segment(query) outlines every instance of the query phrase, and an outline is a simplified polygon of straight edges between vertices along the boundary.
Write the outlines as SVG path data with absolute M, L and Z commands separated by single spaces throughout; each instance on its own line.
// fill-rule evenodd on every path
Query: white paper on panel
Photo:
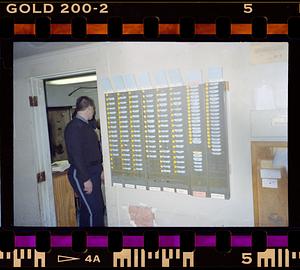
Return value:
M 278 188 L 278 181 L 277 179 L 263 178 L 262 181 L 262 187 L 269 188 Z
M 281 177 L 281 171 L 278 169 L 262 169 L 261 168 L 260 173 L 261 178 L 267 178 L 276 179 L 280 179 Z

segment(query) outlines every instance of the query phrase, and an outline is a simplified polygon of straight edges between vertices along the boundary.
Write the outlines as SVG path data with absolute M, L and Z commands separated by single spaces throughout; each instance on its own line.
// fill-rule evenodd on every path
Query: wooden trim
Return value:
M 257 180 L 257 161 L 254 157 L 258 156 L 257 155 L 257 142 L 251 142 L 251 151 L 252 169 L 252 177 L 253 195 L 253 201 L 254 219 L 254 226 L 257 227 L 258 225 L 259 218 L 258 217 L 258 200 L 257 191 L 258 187 L 257 186 L 258 184 L 256 180 Z
M 260 148 L 265 147 L 287 147 L 287 142 L 271 141 L 252 141 L 251 144 L 251 150 L 252 170 L 252 181 L 253 193 L 254 223 L 255 227 L 256 227 L 260 226 L 259 211 L 259 190 L 258 186 L 259 172 L 258 159 L 257 159 Z

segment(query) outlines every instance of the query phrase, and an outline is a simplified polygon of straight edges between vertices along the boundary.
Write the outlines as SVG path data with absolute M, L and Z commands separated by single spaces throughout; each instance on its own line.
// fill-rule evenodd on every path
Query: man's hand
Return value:
M 93 185 L 91 180 L 90 179 L 84 182 L 84 190 L 86 193 L 87 194 L 91 194 L 93 189 Z
M 104 171 L 102 169 L 101 178 L 101 182 L 104 183 Z

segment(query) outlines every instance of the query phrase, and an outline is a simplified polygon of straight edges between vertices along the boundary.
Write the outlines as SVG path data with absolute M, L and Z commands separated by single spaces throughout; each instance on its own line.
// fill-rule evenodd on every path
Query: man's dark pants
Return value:
M 90 178 L 93 185 L 93 189 L 91 194 L 85 194 L 83 183 L 79 180 L 80 176 L 77 170 L 71 165 L 68 171 L 68 175 L 69 181 L 75 193 L 78 195 L 80 207 L 79 212 L 79 226 L 82 227 L 95 227 L 95 226 L 99 227 L 104 226 L 104 203 L 102 194 L 101 189 L 101 178 L 100 180 L 102 169 L 100 165 L 96 165 L 92 166 L 88 169 Z

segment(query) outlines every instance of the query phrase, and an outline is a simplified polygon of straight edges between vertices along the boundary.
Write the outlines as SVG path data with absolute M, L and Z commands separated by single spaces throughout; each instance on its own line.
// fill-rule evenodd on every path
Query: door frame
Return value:
M 33 165 L 34 173 L 45 172 L 45 181 L 37 183 L 38 201 L 41 220 L 41 226 L 51 226 L 56 227 L 57 225 L 54 199 L 53 184 L 51 164 L 51 158 L 49 136 L 47 113 L 46 106 L 45 87 L 44 82 L 45 80 L 56 79 L 64 77 L 78 76 L 90 73 L 95 73 L 97 77 L 96 69 L 87 69 L 78 71 L 49 75 L 44 75 L 30 78 L 30 96 L 37 96 L 39 106 L 31 107 L 32 132 L 33 146 L 33 155 L 34 163 Z

